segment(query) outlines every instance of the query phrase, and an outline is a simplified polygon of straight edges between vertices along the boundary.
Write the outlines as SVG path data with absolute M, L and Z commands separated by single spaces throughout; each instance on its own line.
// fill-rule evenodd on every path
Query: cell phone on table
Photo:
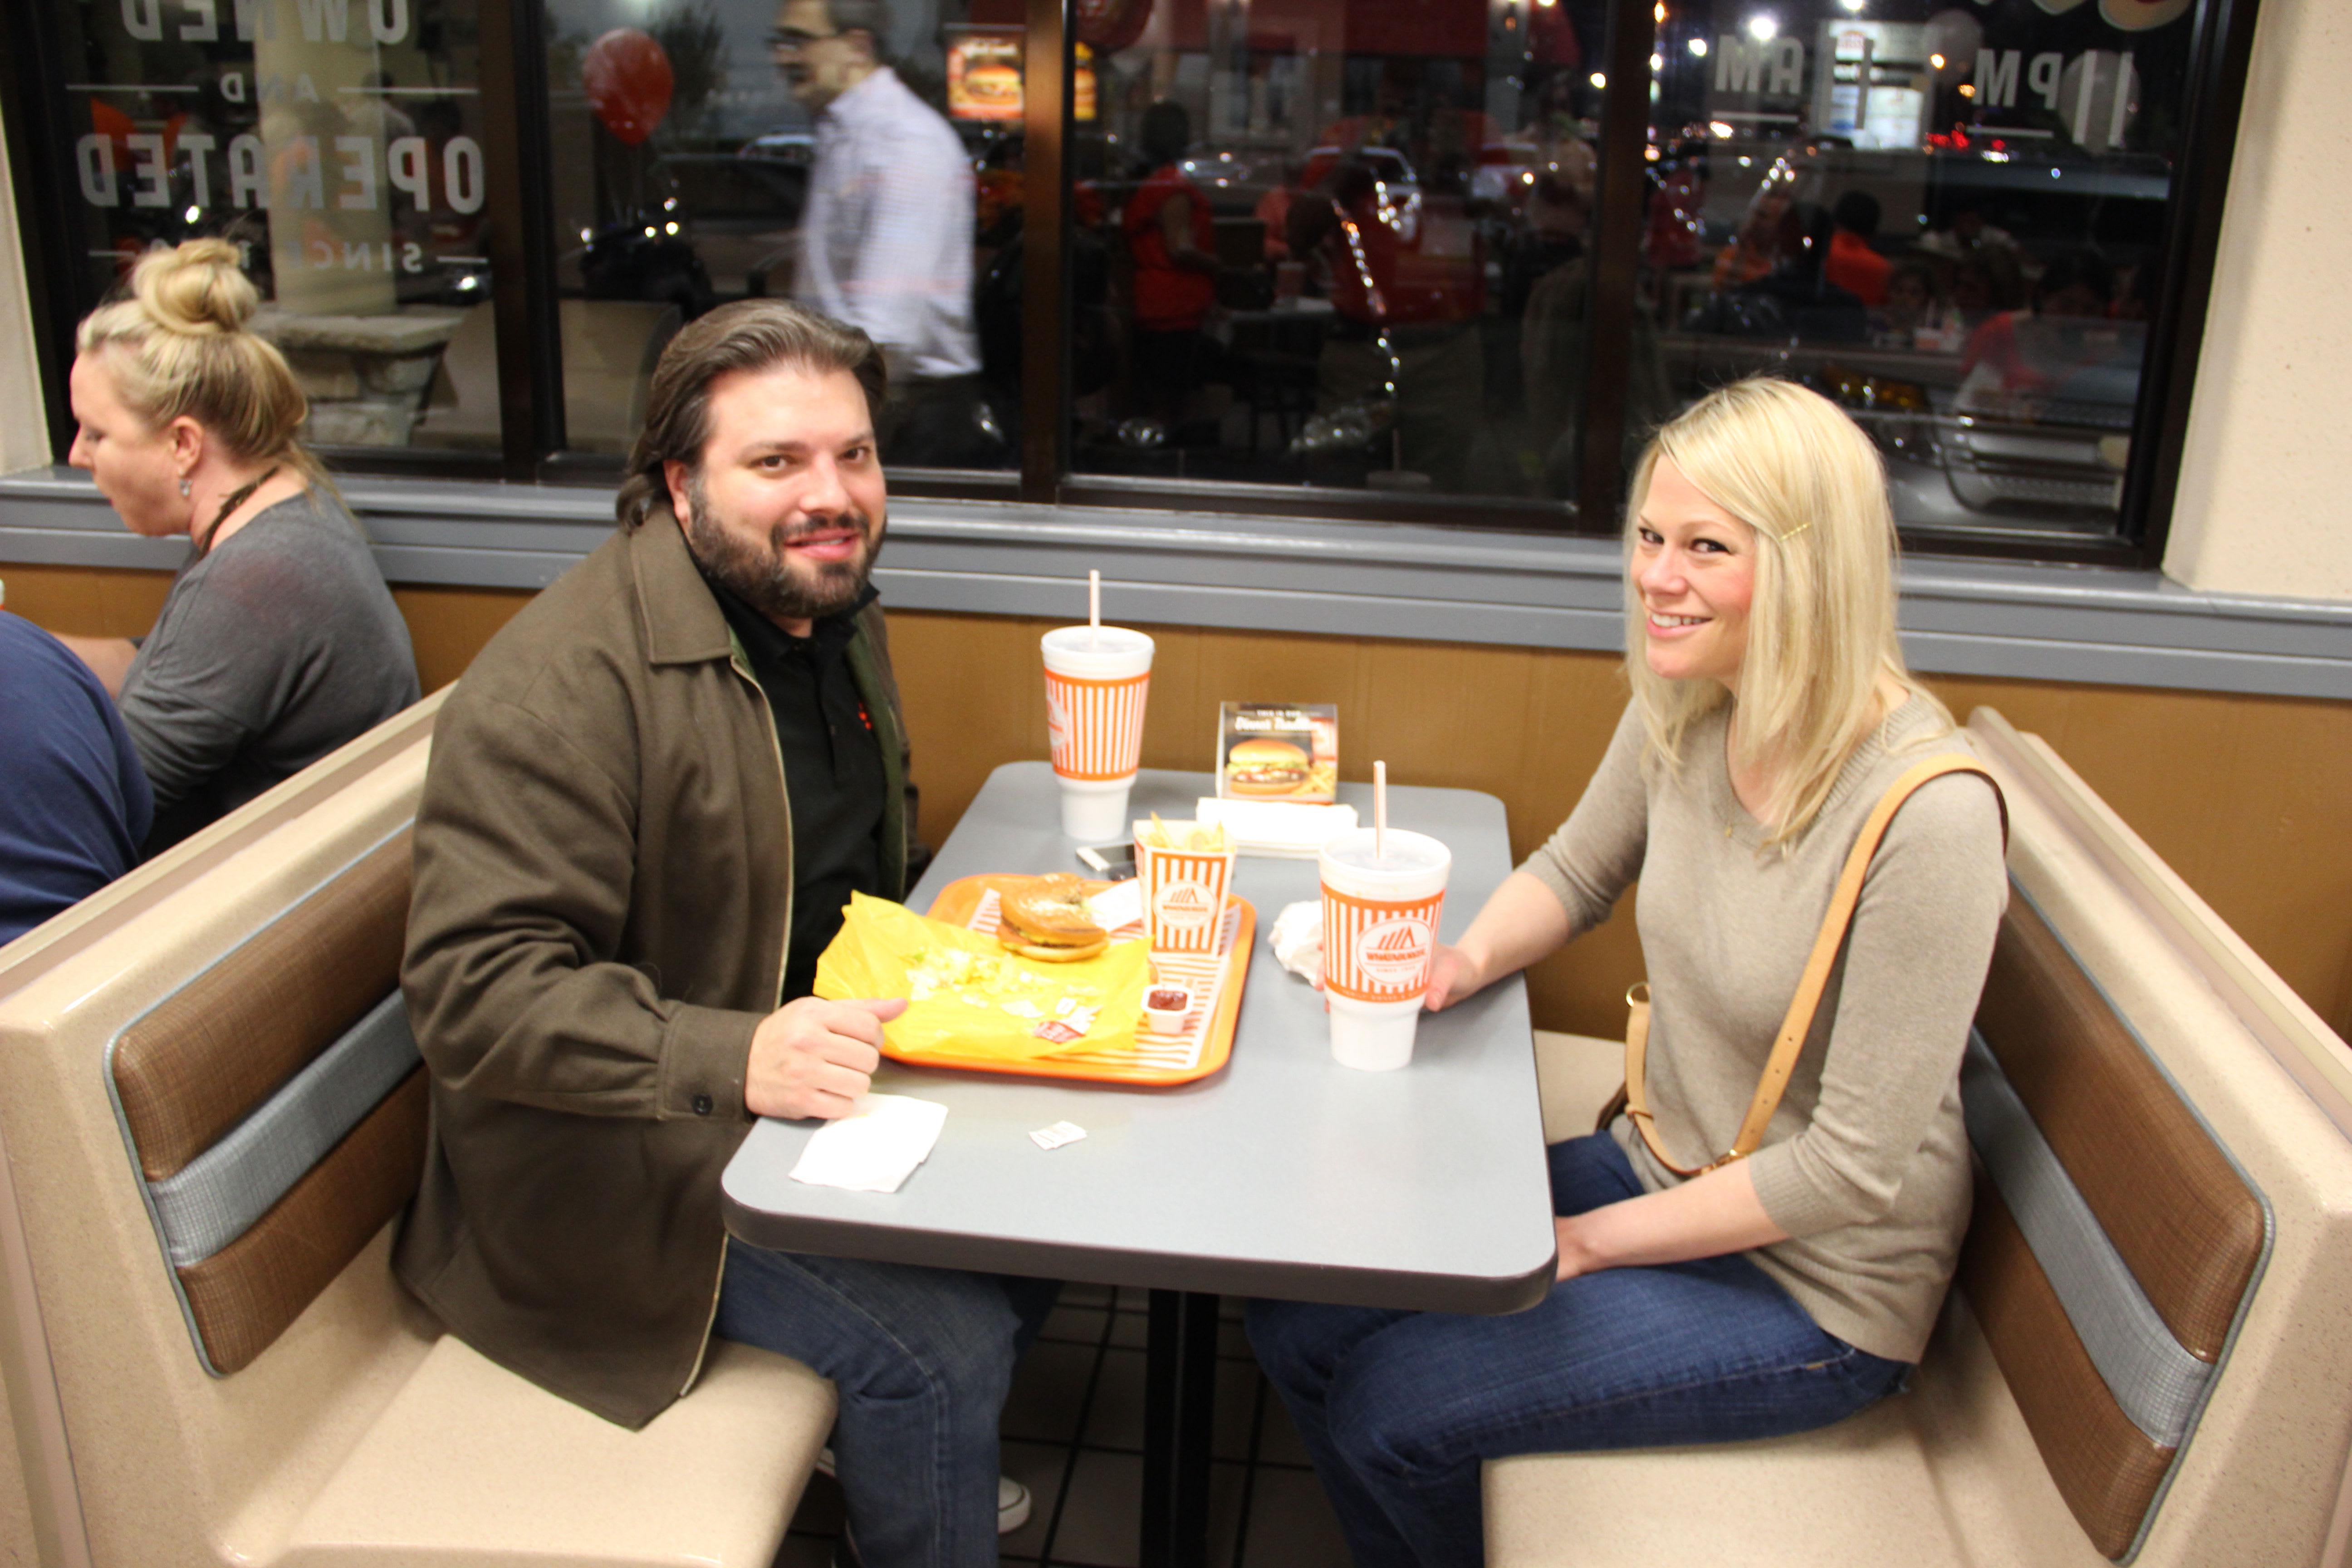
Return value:
M 1135 847 L 1132 839 L 1119 843 L 1079 847 L 1076 853 L 1080 865 L 1098 878 L 1113 881 L 1132 879 L 1136 874 L 1134 857 Z

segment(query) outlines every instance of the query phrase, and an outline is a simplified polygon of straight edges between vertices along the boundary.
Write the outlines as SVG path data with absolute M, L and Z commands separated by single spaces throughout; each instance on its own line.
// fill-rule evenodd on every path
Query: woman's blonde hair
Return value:
M 1647 734 L 1646 762 L 1678 772 L 1690 725 L 1729 698 L 1715 680 L 1665 679 L 1652 672 L 1643 655 L 1645 615 L 1631 567 L 1652 475 L 1661 458 L 1756 535 L 1755 574 L 1729 760 L 1737 769 L 1766 768 L 1774 782 L 1763 813 L 1768 845 L 1790 846 L 1821 811 L 1847 760 L 1881 721 L 1875 693 L 1880 675 L 1892 675 L 1948 730 L 1950 715 L 1906 670 L 1896 632 L 1895 568 L 1899 552 L 1883 464 L 1870 438 L 1829 400 L 1787 382 L 1756 377 L 1719 388 L 1660 428 L 1635 468 L 1625 527 L 1627 669 Z
M 258 291 L 240 268 L 238 247 L 221 238 L 199 238 L 142 255 L 131 271 L 129 295 L 103 305 L 82 321 L 76 337 L 78 354 L 102 357 L 127 407 L 152 428 L 184 416 L 194 419 L 240 463 L 273 462 L 317 482 L 325 479 L 323 468 L 299 439 L 308 403 L 280 351 L 246 328 L 259 305 Z

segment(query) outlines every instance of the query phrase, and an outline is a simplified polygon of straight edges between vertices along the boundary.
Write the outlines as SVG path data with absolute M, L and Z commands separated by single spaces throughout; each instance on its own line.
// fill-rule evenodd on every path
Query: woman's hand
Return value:
M 1452 946 L 1437 944 L 1432 959 L 1428 986 L 1423 999 L 1426 1011 L 1436 1012 L 1481 990 L 1486 983 L 1480 966 L 1463 947 Z
M 1438 1011 L 1469 996 L 1500 978 L 1512 974 L 1563 946 L 1573 934 L 1566 909 L 1544 883 L 1528 872 L 1515 871 L 1499 886 L 1454 947 L 1440 943 L 1433 953 L 1430 984 L 1423 1001 L 1426 1010 Z
M 1719 1167 L 1675 1186 L 1554 1220 L 1558 1253 L 1555 1279 L 1562 1281 L 1606 1268 L 1664 1264 L 1742 1251 L 1790 1239 L 1762 1206 L 1746 1161 Z

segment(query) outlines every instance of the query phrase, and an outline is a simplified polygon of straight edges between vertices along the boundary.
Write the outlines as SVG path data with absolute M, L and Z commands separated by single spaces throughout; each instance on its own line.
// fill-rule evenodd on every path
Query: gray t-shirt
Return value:
M 419 699 L 419 685 L 407 631 L 356 522 L 331 495 L 317 488 L 268 508 L 211 552 L 183 568 L 124 681 L 119 704 L 154 793 L 155 816 L 146 852 L 154 854 L 253 798 Z

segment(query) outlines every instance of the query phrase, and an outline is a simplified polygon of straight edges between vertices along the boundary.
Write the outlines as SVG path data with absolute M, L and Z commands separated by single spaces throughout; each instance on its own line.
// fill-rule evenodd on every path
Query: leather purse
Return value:
M 1666 1155 L 1643 1091 L 1650 1006 L 1647 984 L 1638 982 L 1627 991 L 1626 1085 L 1604 1110 L 1595 1131 L 1605 1130 L 1621 1111 L 1631 1118 L 1658 1163 L 1683 1177 L 1695 1176 L 1749 1156 L 1759 1147 L 1808 1037 L 1826 983 L 1851 922 L 1869 867 L 1892 819 L 1913 793 L 1931 780 L 1953 773 L 1974 773 L 1992 785 L 2002 812 L 2004 843 L 2007 836 L 2007 809 L 1997 782 L 1982 765 L 1968 757 L 1953 754 L 1926 760 L 1904 773 L 1882 796 L 1865 822 L 1845 862 L 1802 974 L 1746 1115 L 1729 1149 L 1704 1165 L 1685 1168 Z

